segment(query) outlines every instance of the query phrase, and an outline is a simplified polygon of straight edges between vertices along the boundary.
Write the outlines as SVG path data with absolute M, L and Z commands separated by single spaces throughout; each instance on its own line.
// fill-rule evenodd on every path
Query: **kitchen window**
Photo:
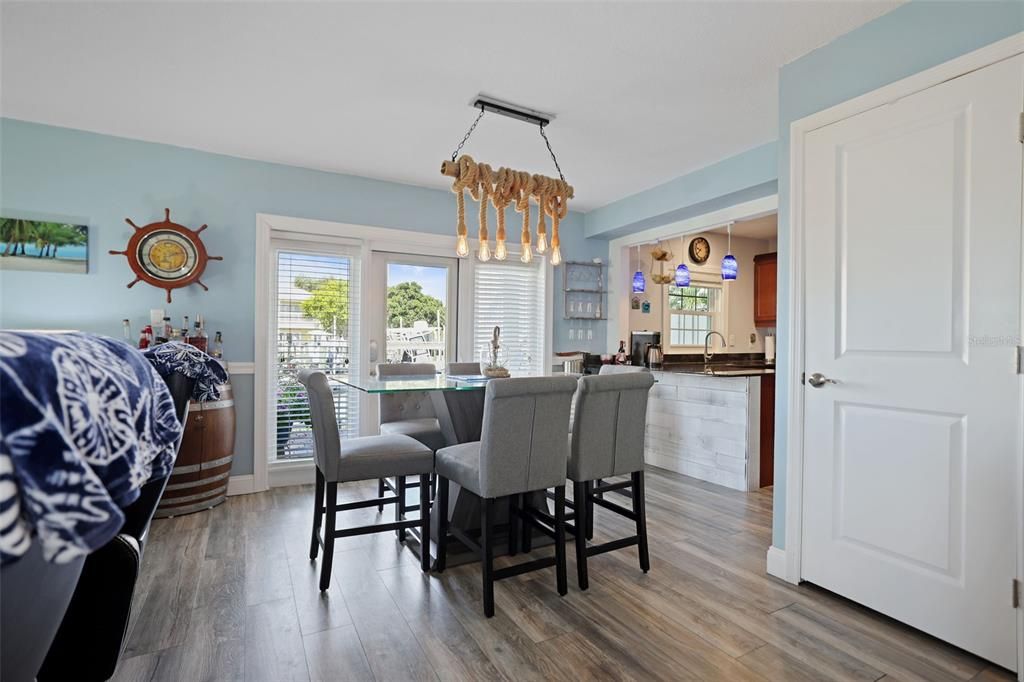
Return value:
M 691 286 L 682 288 L 671 286 L 667 287 L 666 306 L 666 328 L 669 332 L 668 345 L 673 347 L 686 346 L 703 346 L 706 334 L 711 331 L 721 331 L 721 322 L 724 293 L 721 285 L 695 282 Z

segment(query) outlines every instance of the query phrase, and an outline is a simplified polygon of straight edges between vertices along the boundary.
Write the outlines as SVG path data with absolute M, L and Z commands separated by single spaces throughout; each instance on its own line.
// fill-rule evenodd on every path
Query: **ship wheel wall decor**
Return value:
M 125 221 L 135 229 L 124 251 L 109 250 L 110 255 L 125 255 L 136 278 L 126 286 L 130 288 L 141 280 L 155 287 L 165 289 L 167 293 L 167 303 L 171 303 L 171 290 L 195 283 L 208 292 L 208 288 L 200 279 L 209 260 L 223 260 L 223 256 L 209 256 L 199 234 L 207 228 L 206 223 L 194 230 L 170 221 L 170 208 L 165 208 L 165 220 L 140 227 L 129 218 Z

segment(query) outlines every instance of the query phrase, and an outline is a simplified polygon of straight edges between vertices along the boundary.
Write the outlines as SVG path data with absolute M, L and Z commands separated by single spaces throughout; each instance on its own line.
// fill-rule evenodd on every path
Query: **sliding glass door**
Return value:
M 273 404 L 269 461 L 295 460 L 312 457 L 313 445 L 308 402 L 305 391 L 296 378 L 300 368 L 320 369 L 332 377 L 358 371 L 360 343 L 360 252 L 358 248 L 335 243 L 282 240 L 271 241 L 274 290 L 271 340 L 269 344 L 271 355 L 270 397 Z M 335 386 L 336 419 L 343 438 L 359 436 L 359 400 L 350 392 Z

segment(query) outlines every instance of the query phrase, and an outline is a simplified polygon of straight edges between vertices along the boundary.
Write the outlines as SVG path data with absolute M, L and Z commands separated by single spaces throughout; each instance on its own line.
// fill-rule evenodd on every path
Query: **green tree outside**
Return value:
M 347 280 L 335 279 L 327 279 L 316 282 L 311 290 L 311 296 L 300 303 L 303 314 L 308 317 L 318 320 L 323 330 L 334 335 L 340 335 L 347 336 L 347 328 L 349 320 L 349 284 Z
M 347 280 L 335 279 L 316 279 L 305 277 L 296 277 L 295 286 L 311 292 L 311 296 L 300 304 L 303 314 L 307 317 L 317 320 L 324 331 L 337 335 L 345 335 L 349 320 L 349 284 Z M 438 324 L 445 326 L 445 307 L 442 301 L 423 292 L 422 287 L 418 282 L 403 282 L 388 288 L 387 298 L 388 322 L 389 327 L 410 326 L 421 319 L 431 325 Z
M 435 325 L 444 326 L 445 306 L 440 300 L 423 292 L 422 287 L 418 282 L 403 282 L 388 288 L 387 298 L 388 322 L 389 327 L 411 327 L 414 322 L 422 320 L 427 322 L 431 326 Z

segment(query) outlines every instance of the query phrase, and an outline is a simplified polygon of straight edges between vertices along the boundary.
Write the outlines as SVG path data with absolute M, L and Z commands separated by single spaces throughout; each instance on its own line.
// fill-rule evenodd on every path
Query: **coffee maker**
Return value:
M 651 331 L 644 330 L 631 332 L 630 337 L 631 360 L 633 365 L 643 366 L 651 369 L 651 365 L 648 361 L 648 349 L 652 346 L 661 346 L 661 333 L 658 331 Z

